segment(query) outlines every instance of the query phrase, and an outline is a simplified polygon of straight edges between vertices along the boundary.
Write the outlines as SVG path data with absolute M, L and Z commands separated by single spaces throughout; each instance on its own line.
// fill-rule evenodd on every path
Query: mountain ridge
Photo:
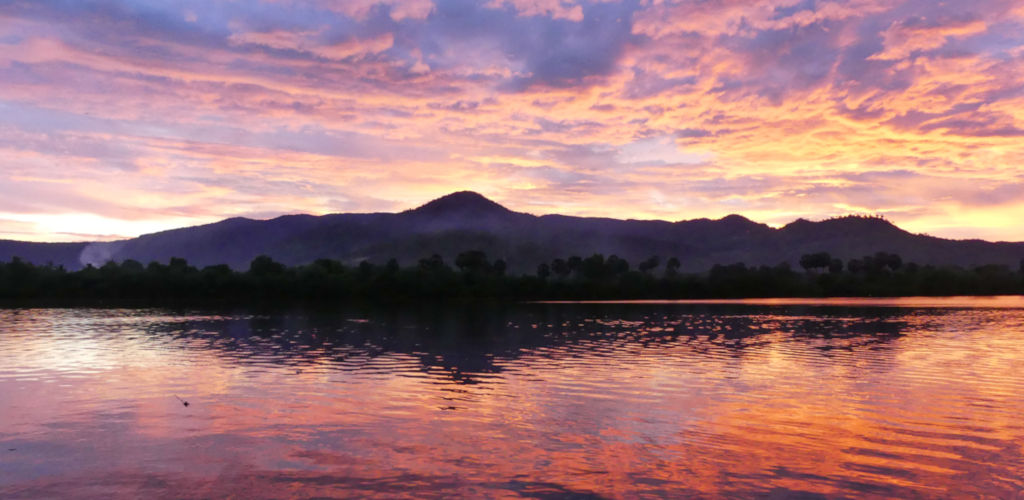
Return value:
M 511 214 L 516 213 L 500 204 L 491 200 L 480 194 L 472 191 L 457 191 L 430 201 L 418 207 L 398 213 L 412 213 L 424 215 L 440 215 L 465 212 L 500 214 Z
M 970 266 L 994 263 L 1016 267 L 1024 256 L 1024 242 L 990 242 L 976 239 L 955 240 L 910 233 L 882 218 L 851 216 L 815 221 L 798 219 L 777 229 L 733 213 L 718 219 L 701 218 L 677 221 L 580 217 L 557 214 L 536 215 L 513 211 L 473 191 L 459 191 L 398 213 L 347 213 L 322 215 L 290 214 L 264 220 L 235 217 L 208 224 L 173 229 L 113 242 L 39 243 L 0 240 L 0 261 L 17 256 L 35 264 L 51 263 L 73 269 L 110 260 L 165 261 L 178 256 L 197 266 L 224 264 L 243 270 L 254 257 L 265 254 L 288 265 L 305 264 L 322 257 L 353 264 L 363 259 L 380 264 L 393 257 L 407 265 L 435 253 L 450 263 L 459 252 L 478 248 L 494 258 L 505 258 L 513 272 L 532 272 L 539 263 L 573 255 L 616 254 L 635 264 L 649 256 L 678 257 L 683 263 L 683 270 L 703 271 L 715 264 L 742 262 L 752 265 L 774 265 L 784 261 L 796 266 L 802 254 L 825 251 L 845 260 L 881 251 L 901 254 L 905 260 L 925 264 Z

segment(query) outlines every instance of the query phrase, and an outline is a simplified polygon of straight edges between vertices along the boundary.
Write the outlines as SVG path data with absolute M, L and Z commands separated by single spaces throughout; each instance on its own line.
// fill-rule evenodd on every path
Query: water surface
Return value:
M 328 310 L 0 309 L 0 498 L 144 497 L 148 498 L 413 497 L 785 497 L 1020 498 L 1024 486 L 1024 299 L 929 299 L 684 303 L 557 304 Z

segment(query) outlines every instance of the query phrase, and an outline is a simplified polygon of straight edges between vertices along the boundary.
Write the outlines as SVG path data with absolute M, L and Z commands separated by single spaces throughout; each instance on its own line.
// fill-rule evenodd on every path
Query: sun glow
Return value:
M 196 223 L 196 219 L 186 218 L 175 218 L 152 220 L 121 220 L 89 214 L 22 214 L 0 213 L 0 221 L 13 221 L 27 226 L 27 230 L 13 233 L 0 233 L 0 239 L 17 239 L 27 241 L 80 241 L 86 238 L 96 241 L 109 241 L 127 238 L 138 235 L 162 231 Z
M 790 216 L 826 218 L 852 207 L 862 213 L 883 213 L 897 225 L 942 236 L 1024 240 L 1024 227 L 1016 222 L 1024 189 L 1024 113 L 1023 76 L 1024 17 L 1012 2 L 985 0 L 966 6 L 910 0 L 858 0 L 855 4 L 766 2 L 478 2 L 451 12 L 428 0 L 339 3 L 229 5 L 223 11 L 201 4 L 123 5 L 124 9 L 37 5 L 16 0 L 0 9 L 0 177 L 0 236 L 29 240 L 106 239 L 240 215 L 264 218 L 280 214 L 401 210 L 452 191 L 475 189 L 519 211 L 677 220 L 739 213 L 775 225 Z M 374 9 L 386 9 L 392 22 L 379 25 Z

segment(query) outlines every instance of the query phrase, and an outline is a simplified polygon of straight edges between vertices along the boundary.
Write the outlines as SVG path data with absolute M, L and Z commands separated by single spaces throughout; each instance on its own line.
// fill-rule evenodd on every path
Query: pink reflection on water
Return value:
M 537 303 L 554 304 L 621 304 L 706 305 L 749 305 L 772 306 L 847 307 L 926 308 L 1010 308 L 1019 309 L 1024 308 L 1024 296 L 1016 295 L 1000 296 L 891 297 L 827 297 L 821 298 L 807 297 L 759 298 L 725 299 L 652 300 L 605 300 L 583 301 L 542 301 Z
M 328 496 L 414 497 L 428 494 L 479 497 L 563 496 L 575 493 L 609 496 L 748 496 L 756 494 L 902 497 L 1011 496 L 1022 491 L 1024 384 L 1024 312 L 985 309 L 889 311 L 875 317 L 863 311 L 789 313 L 771 308 L 741 312 L 638 305 L 601 316 L 562 305 L 541 313 L 512 311 L 475 336 L 419 320 L 387 326 L 383 320 L 332 328 L 340 321 L 216 316 L 67 311 L 0 312 L 0 446 L 17 450 L 0 455 L 0 495 L 9 498 L 120 496 L 174 498 Z M 317 329 L 319 341 L 297 332 Z M 192 402 L 187 409 L 172 394 Z

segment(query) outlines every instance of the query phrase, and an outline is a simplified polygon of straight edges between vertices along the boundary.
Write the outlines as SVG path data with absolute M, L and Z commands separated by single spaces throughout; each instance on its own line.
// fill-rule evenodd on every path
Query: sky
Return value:
M 400 211 L 457 190 L 474 190 L 519 212 L 677 220 L 737 214 L 778 227 L 799 217 L 815 220 L 849 214 L 880 214 L 909 231 L 945 237 L 1024 241 L 1024 4 L 1017 0 L 623 0 L 178 0 L 0 0 L 0 238 L 37 241 L 108 240 L 239 216 L 266 218 L 288 213 Z

